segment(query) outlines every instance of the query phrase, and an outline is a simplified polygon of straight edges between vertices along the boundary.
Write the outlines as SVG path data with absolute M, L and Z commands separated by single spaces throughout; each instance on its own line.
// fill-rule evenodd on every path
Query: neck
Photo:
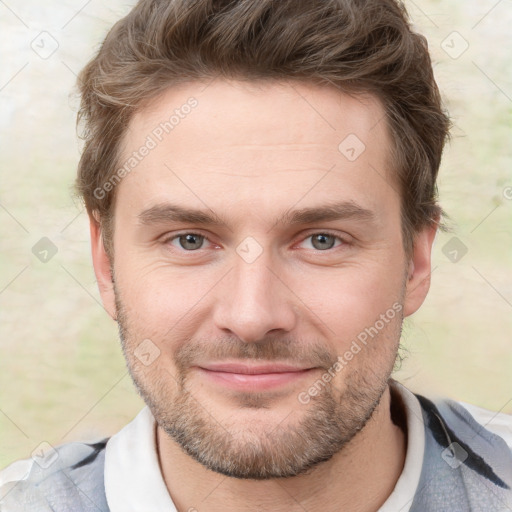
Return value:
M 256 509 L 263 512 L 298 511 L 318 512 L 328 510 L 342 510 L 348 512 L 376 512 L 390 495 L 403 469 L 406 451 L 406 436 L 401 428 L 394 424 L 391 417 L 391 394 L 388 386 L 372 416 L 363 429 L 339 452 L 329 460 L 317 466 L 309 473 L 291 478 L 283 478 L 264 481 L 236 479 L 210 471 L 190 457 L 168 436 L 158 426 L 157 435 L 160 461 L 163 477 L 172 499 L 179 512 L 194 510 L 213 512 L 226 512 Z

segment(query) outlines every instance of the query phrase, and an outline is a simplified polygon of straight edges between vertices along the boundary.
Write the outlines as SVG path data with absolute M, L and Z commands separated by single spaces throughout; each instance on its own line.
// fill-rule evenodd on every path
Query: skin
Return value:
M 246 83 L 218 79 L 210 84 L 194 83 L 174 87 L 142 109 L 131 121 L 124 142 L 123 162 L 171 112 L 193 96 L 199 103 L 116 187 L 113 276 L 97 221 L 91 216 L 92 255 L 103 302 L 108 313 L 119 322 L 122 345 L 133 380 L 157 420 L 158 451 L 163 478 L 179 511 L 210 511 L 376 511 L 391 493 L 403 467 L 406 450 L 405 432 L 391 420 L 389 380 L 397 352 L 403 318 L 415 312 L 425 299 L 430 283 L 431 249 L 436 230 L 434 224 L 417 233 L 411 258 L 406 258 L 401 239 L 400 200 L 389 160 L 390 139 L 382 106 L 374 96 L 351 97 L 333 88 L 304 83 Z M 300 378 L 270 390 L 234 390 L 210 379 L 196 367 L 213 361 L 286 362 L 315 368 Z M 351 346 L 358 335 L 389 311 L 395 303 L 401 309 L 349 362 L 306 404 L 299 400 Z M 299 209 L 322 207 L 345 201 L 373 212 L 372 219 L 348 217 L 290 224 L 283 215 Z M 141 213 L 166 202 L 216 215 L 225 225 L 202 225 L 195 219 L 178 221 L 168 218 L 141 221 Z M 352 162 L 337 147 L 350 134 L 356 134 L 367 148 Z M 142 340 L 156 358 L 146 366 L 135 356 Z M 196 233 L 207 238 L 192 239 L 194 250 L 177 234 Z M 335 238 L 319 238 L 312 236 L 326 232 Z M 259 256 L 249 263 L 243 255 Z

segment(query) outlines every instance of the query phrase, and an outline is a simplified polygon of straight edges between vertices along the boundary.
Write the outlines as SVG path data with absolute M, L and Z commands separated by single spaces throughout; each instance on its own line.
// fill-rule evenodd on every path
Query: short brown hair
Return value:
M 295 80 L 332 85 L 350 94 L 367 93 L 376 95 L 383 104 L 392 138 L 391 160 L 401 194 L 402 234 L 406 254 L 411 255 L 414 233 L 445 213 L 437 203 L 437 176 L 444 144 L 447 138 L 450 122 L 442 107 L 425 38 L 411 30 L 404 4 L 393 0 L 140 0 L 128 15 L 116 23 L 107 36 L 98 53 L 80 73 L 78 83 L 82 101 L 77 121 L 83 126 L 84 149 L 79 164 L 75 190 L 83 197 L 88 213 L 101 222 L 105 247 L 109 256 L 113 257 L 112 236 L 115 187 L 99 199 L 97 193 L 113 176 L 119 163 L 121 142 L 131 117 L 147 102 L 174 85 L 220 77 L 245 80 Z

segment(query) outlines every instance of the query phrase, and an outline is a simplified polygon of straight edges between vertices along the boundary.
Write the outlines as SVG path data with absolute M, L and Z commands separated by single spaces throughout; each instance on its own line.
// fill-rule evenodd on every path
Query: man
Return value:
M 147 406 L 127 427 L 106 441 L 60 445 L 51 465 L 19 460 L 1 473 L 2 511 L 280 511 L 512 511 L 512 418 L 449 400 L 431 399 L 415 394 L 391 378 L 404 318 L 414 313 L 424 301 L 430 282 L 432 244 L 443 213 L 436 196 L 436 179 L 449 122 L 443 110 L 424 38 L 411 31 L 403 6 L 393 0 L 288 0 L 230 1 L 143 0 L 111 30 L 99 52 L 80 74 L 85 145 L 76 182 L 90 217 L 93 262 L 105 310 L 119 323 L 122 347 L 132 378 Z

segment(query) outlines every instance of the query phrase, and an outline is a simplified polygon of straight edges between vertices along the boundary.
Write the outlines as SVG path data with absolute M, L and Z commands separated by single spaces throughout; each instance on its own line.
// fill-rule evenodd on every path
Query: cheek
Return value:
M 318 273 L 299 279 L 295 279 L 291 287 L 307 308 L 309 318 L 318 324 L 327 337 L 345 340 L 351 339 L 367 327 L 373 325 L 380 316 L 393 308 L 394 304 L 399 303 L 403 292 L 402 275 L 398 265 L 381 261 L 370 263 L 368 261 L 363 264 L 357 264 L 341 269 L 330 269 L 322 275 Z
M 168 264 L 157 262 L 147 265 L 142 265 L 137 261 L 126 258 L 116 271 L 116 279 L 122 302 L 127 313 L 129 330 L 140 337 L 153 339 L 157 342 L 165 341 L 167 346 L 172 339 L 185 339 L 191 336 L 193 324 L 197 324 L 201 314 L 205 315 L 204 299 L 218 278 L 214 272 L 188 268 L 184 269 L 170 268 Z

